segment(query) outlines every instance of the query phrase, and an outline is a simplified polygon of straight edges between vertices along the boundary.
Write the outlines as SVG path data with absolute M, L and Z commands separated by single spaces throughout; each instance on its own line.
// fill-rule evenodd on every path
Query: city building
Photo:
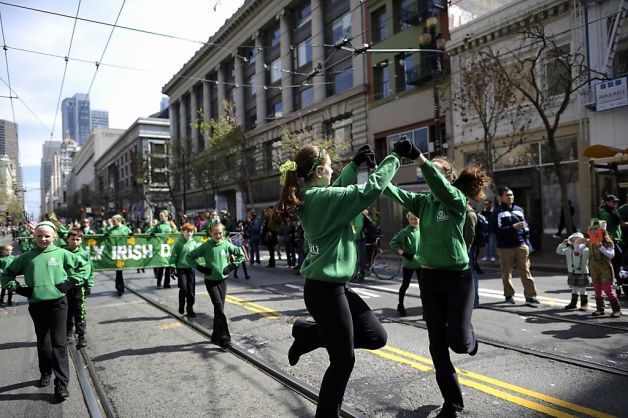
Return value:
M 363 19 L 367 4 L 359 0 L 284 0 L 272 1 L 248 0 L 164 86 L 162 92 L 170 98 L 171 133 L 173 144 L 185 144 L 186 154 L 193 156 L 201 154 L 205 148 L 208 133 L 198 129 L 192 122 L 218 120 L 225 115 L 224 100 L 235 105 L 235 115 L 243 126 L 245 138 L 244 157 L 234 162 L 212 190 L 202 190 L 201 179 L 191 178 L 184 191 L 179 187 L 174 204 L 179 211 L 193 213 L 211 208 L 226 209 L 239 219 L 244 218 L 247 210 L 264 208 L 274 204 L 279 196 L 278 167 L 289 155 L 281 155 L 280 142 L 283 134 L 306 131 L 319 138 L 330 137 L 344 146 L 343 156 L 348 160 L 359 147 L 368 142 L 367 129 L 367 95 L 365 54 L 353 54 L 353 47 L 362 48 L 365 42 Z M 248 183 L 243 181 L 241 172 L 248 169 Z
M 40 167 L 40 212 L 42 215 L 49 211 L 51 198 L 51 180 L 53 176 L 53 165 L 54 155 L 60 151 L 61 145 L 61 141 L 54 141 L 50 140 L 43 143 L 42 150 L 42 155 Z
M 18 191 L 19 199 L 23 202 L 23 193 L 22 172 L 19 155 L 19 147 L 17 125 L 6 120 L 0 120 L 0 157 L 7 156 L 11 163 L 13 172 L 13 190 Z
M 91 110 L 90 115 L 90 132 L 97 128 L 109 128 L 109 115 L 108 111 L 100 110 Z
M 63 138 L 71 138 L 81 146 L 91 131 L 91 116 L 89 95 L 77 93 L 70 98 L 65 98 L 62 102 L 62 122 Z
M 46 211 L 41 214 L 51 211 L 55 211 L 61 216 L 67 216 L 67 212 L 69 208 L 68 193 L 68 180 L 72 167 L 73 157 L 78 148 L 77 143 L 69 137 L 60 142 L 59 147 L 52 156 L 52 161 L 50 183 L 49 189 L 47 191 Z
M 99 157 L 94 156 L 95 183 L 96 201 L 89 202 L 96 217 L 109 217 L 116 213 L 122 213 L 128 221 L 137 224 L 153 218 L 154 212 L 163 209 L 171 209 L 171 198 L 167 180 L 168 174 L 167 160 L 170 143 L 170 123 L 167 118 L 150 117 L 139 118 L 112 143 L 106 150 L 102 149 Z
M 73 159 L 72 168 L 68 181 L 68 199 L 70 203 L 69 207 L 72 216 L 77 218 L 83 215 L 87 215 L 94 216 L 100 209 L 94 206 L 100 201 L 96 192 L 96 178 L 95 163 L 104 153 L 108 151 L 124 131 L 123 129 L 100 128 L 95 128 L 81 147 L 75 154 Z
M 15 168 L 11 159 L 6 155 L 2 155 L 0 158 L 0 198 L 4 201 L 1 203 L 6 204 L 6 199 L 14 195 L 14 183 L 16 180 L 16 173 Z
M 603 144 L 623 150 L 628 148 L 628 112 L 627 101 L 602 111 L 596 102 L 604 99 L 595 96 L 599 77 L 610 79 L 603 86 L 623 82 L 623 93 L 626 98 L 625 77 L 628 71 L 628 34 L 621 31 L 621 24 L 627 13 L 624 1 L 585 2 L 562 0 L 518 0 L 510 3 L 451 31 L 451 39 L 447 45 L 452 74 L 459 74 L 483 48 L 489 47 L 506 55 L 506 51 L 525 52 L 527 58 L 539 56 L 536 66 L 539 95 L 545 99 L 544 109 L 549 117 L 550 124 L 554 123 L 553 115 L 561 108 L 556 103 L 564 102 L 564 108 L 554 137 L 561 167 L 566 179 L 568 198 L 574 203 L 576 226 L 584 230 L 590 218 L 596 216 L 603 192 L 618 194 L 618 187 L 627 187 L 628 173 L 622 174 L 615 164 L 599 171 L 597 163 L 584 157 L 585 151 L 593 144 Z M 521 127 L 514 131 L 516 112 L 524 97 L 518 96 L 516 103 L 503 112 L 501 122 L 496 126 L 492 157 L 495 181 L 498 187 L 507 185 L 514 190 L 516 203 L 525 208 L 532 233 L 532 246 L 540 245 L 542 234 L 556 233 L 561 211 L 560 189 L 549 148 L 545 125 L 538 113 L 532 107 L 523 115 Z M 478 112 L 463 113 L 454 105 L 452 113 L 453 138 L 456 162 L 463 163 L 473 161 L 479 153 L 485 153 L 482 147 L 484 130 Z M 590 76 L 580 76 L 573 84 L 582 86 L 567 100 L 557 87 L 578 70 L 573 66 L 563 74 L 557 60 L 560 55 L 572 57 L 579 56 L 588 67 Z M 539 53 L 542 42 L 522 46 L 521 29 L 530 26 L 531 20 L 540 23 L 547 35 L 556 41 L 557 48 Z M 452 76 L 452 89 L 468 89 L 462 76 Z M 625 164 L 623 154 L 614 158 L 614 163 Z M 504 58 L 504 65 L 509 65 L 508 58 Z

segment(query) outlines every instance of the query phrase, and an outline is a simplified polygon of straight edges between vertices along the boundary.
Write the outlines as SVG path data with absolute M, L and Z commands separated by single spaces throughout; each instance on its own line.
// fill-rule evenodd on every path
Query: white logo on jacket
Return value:
M 319 248 L 318 246 L 313 244 L 309 244 L 309 253 L 313 255 L 318 255 L 319 253 Z
M 441 222 L 448 221 L 448 216 L 443 210 L 439 210 L 437 213 L 436 218 L 437 222 Z
M 54 266 L 58 265 L 58 262 L 56 258 L 55 257 L 51 257 L 48 262 L 49 267 L 50 266 Z

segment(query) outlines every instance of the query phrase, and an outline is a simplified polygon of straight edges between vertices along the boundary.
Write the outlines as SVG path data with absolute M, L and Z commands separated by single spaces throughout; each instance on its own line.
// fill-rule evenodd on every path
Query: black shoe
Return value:
M 397 309 L 398 312 L 401 317 L 403 317 L 407 316 L 407 314 L 404 305 L 400 304 L 398 304 Z
M 171 285 L 165 285 L 162 287 L 167 288 L 171 288 Z
M 230 341 L 222 341 L 221 343 L 220 341 L 218 345 L 222 348 L 226 350 L 231 349 L 232 345 Z
M 179 305 L 179 309 L 178 310 L 179 314 L 183 315 L 184 313 L 184 307 L 183 305 Z
M 188 310 L 187 317 L 190 318 L 195 318 L 197 316 L 193 310 Z
M 458 412 L 456 408 L 448 404 L 444 404 L 441 409 L 440 411 L 436 416 L 436 418 L 453 418 L 458 417 Z
M 117 294 L 118 296 L 122 296 L 122 295 L 124 291 L 122 290 L 117 290 Z
M 238 277 L 235 273 L 233 277 L 234 279 L 238 279 Z
M 12 301 L 8 301 L 7 304 L 7 306 L 13 306 L 13 302 Z
M 506 297 L 505 298 L 505 302 L 509 304 L 515 304 L 514 298 L 512 296 L 508 296 Z
M 535 298 L 527 298 L 526 301 L 526 303 L 528 306 L 535 307 L 541 303 Z
M 245 278 L 246 280 L 250 280 L 251 278 L 251 276 L 250 275 L 246 275 Z
M 157 288 L 160 288 L 161 286 L 162 285 L 160 281 L 158 281 L 157 284 Z
M 40 378 L 38 383 L 39 387 L 46 387 L 50 384 L 51 378 L 51 374 L 42 374 Z
M 78 350 L 87 346 L 86 340 L 84 335 L 79 334 L 77 339 L 77 343 L 76 346 Z
M 475 345 L 473 349 L 467 353 L 471 356 L 475 356 L 477 354 L 479 346 L 479 343 L 476 338 L 475 343 Z
M 69 396 L 69 392 L 67 388 L 68 387 L 56 386 L 55 387 L 54 395 L 57 402 L 62 402 L 66 400 Z
M 72 332 L 68 332 L 67 335 L 67 341 L 69 342 L 73 342 L 74 340 L 74 334 Z

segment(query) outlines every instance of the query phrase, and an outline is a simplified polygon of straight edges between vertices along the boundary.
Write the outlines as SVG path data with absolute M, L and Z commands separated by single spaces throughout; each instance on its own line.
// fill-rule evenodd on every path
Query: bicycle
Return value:
M 383 236 L 377 236 L 375 242 L 366 244 L 367 248 L 367 254 L 369 249 L 371 248 L 369 262 L 367 265 L 367 271 L 371 271 L 378 278 L 384 280 L 390 280 L 396 277 L 401 272 L 402 261 L 401 257 L 395 255 L 392 257 L 384 255 L 384 251 L 381 247 L 381 240 Z

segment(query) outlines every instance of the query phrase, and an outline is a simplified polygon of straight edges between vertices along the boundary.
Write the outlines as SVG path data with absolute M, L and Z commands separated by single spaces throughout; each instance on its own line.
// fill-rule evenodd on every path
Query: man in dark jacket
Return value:
M 538 304 L 536 287 L 530 271 L 529 252 L 529 228 L 522 208 L 514 204 L 514 194 L 510 188 L 504 187 L 498 189 L 500 204 L 494 211 L 492 224 L 497 240 L 497 250 L 501 267 L 505 298 L 507 303 L 514 304 L 514 297 L 515 291 L 512 280 L 512 272 L 514 266 L 518 269 L 524 290 L 527 305 L 534 306 Z

